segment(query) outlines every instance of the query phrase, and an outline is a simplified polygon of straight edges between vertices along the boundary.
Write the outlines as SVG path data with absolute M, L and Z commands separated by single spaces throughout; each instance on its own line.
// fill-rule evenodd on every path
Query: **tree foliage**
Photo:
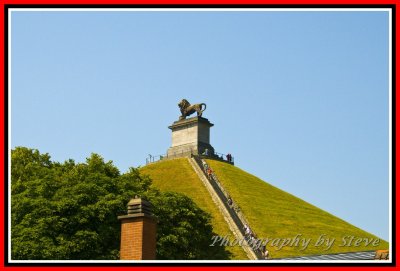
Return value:
M 213 233 L 210 221 L 210 215 L 201 210 L 189 197 L 175 193 L 162 193 L 152 187 L 149 177 L 141 175 L 138 169 L 130 168 L 128 172 L 121 174 L 111 161 L 107 162 L 97 154 L 93 154 L 83 163 L 75 163 L 72 159 L 63 163 L 51 162 L 49 154 L 40 154 L 38 150 L 29 149 L 24 147 L 18 147 L 11 151 L 11 239 L 13 259 L 47 259 L 56 260 L 87 259 L 119 259 L 120 223 L 117 219 L 117 215 L 126 214 L 126 203 L 135 195 L 140 195 L 149 199 L 154 204 L 154 214 L 158 217 L 157 242 L 157 259 L 225 259 L 230 257 L 222 247 L 209 247 Z
M 229 259 L 230 253 L 220 246 L 209 246 L 213 235 L 212 231 L 212 227 L 210 223 L 211 216 L 198 207 L 190 198 L 182 194 L 167 192 L 151 199 L 155 206 L 154 211 L 160 222 L 158 226 L 157 251 L 157 259 L 165 259 L 174 260 L 185 259 L 189 260 L 200 259 Z

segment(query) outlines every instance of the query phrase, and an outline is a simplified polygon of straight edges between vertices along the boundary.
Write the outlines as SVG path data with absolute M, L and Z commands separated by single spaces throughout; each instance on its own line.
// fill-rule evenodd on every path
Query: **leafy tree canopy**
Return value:
M 230 255 L 221 247 L 210 247 L 212 232 L 209 215 L 197 206 L 190 198 L 178 193 L 162 193 L 151 186 L 151 181 L 148 176 L 141 175 L 138 169 L 130 168 L 128 172 L 121 174 L 111 161 L 107 162 L 97 154 L 93 154 L 83 163 L 75 163 L 72 159 L 62 163 L 52 162 L 48 154 L 42 154 L 37 150 L 17 146 L 11 153 L 11 230 L 12 258 L 25 260 L 30 259 L 62 260 L 81 259 L 119 259 L 120 231 L 120 223 L 116 216 L 126 214 L 126 204 L 136 194 L 148 199 L 154 206 L 153 212 L 158 217 L 157 236 L 157 259 L 228 259 Z

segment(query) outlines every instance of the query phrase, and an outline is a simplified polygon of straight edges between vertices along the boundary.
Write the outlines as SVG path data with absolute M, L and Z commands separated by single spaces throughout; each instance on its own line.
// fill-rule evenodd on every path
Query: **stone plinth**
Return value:
M 172 130 L 172 144 L 167 153 L 168 157 L 173 157 L 188 156 L 192 154 L 196 155 L 204 153 L 207 148 L 210 155 L 214 153 L 214 148 L 210 144 L 210 128 L 214 125 L 208 121 L 208 119 L 200 117 L 193 117 L 185 120 L 175 121 L 171 126 L 167 127 Z

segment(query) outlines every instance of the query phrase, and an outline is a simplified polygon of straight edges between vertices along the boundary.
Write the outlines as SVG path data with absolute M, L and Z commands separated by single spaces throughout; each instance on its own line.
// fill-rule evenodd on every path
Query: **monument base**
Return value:
M 182 145 L 174 147 L 170 147 L 167 152 L 167 157 L 171 158 L 174 157 L 189 157 L 192 155 L 205 155 L 206 151 L 207 148 L 207 151 L 208 155 L 213 156 L 214 154 L 214 148 L 209 144 L 198 142 L 198 144 L 190 144 Z
M 167 127 L 172 130 L 172 146 L 168 149 L 167 154 L 167 158 L 178 157 L 185 157 L 193 155 L 199 155 L 203 154 L 212 155 L 214 154 L 214 148 L 210 145 L 209 141 L 210 135 L 210 128 L 214 125 L 208 121 L 208 119 L 200 117 L 192 117 L 192 118 L 175 121 L 171 126 Z

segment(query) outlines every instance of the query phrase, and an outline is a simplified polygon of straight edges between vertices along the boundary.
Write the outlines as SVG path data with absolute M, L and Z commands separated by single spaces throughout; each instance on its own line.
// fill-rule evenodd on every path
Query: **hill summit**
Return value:
M 272 258 L 296 257 L 300 256 L 376 250 L 389 248 L 387 242 L 331 214 L 248 173 L 233 165 L 215 160 L 206 159 L 207 164 L 212 168 L 220 183 L 229 194 L 232 200 L 247 220 L 252 230 L 260 241 L 260 245 L 265 244 Z M 227 246 L 227 250 L 232 253 L 232 259 L 248 259 L 245 252 L 233 235 L 223 214 L 213 201 L 209 193 L 189 162 L 189 158 L 179 158 L 150 164 L 140 169 L 141 173 L 148 175 L 153 179 L 153 186 L 163 191 L 172 191 L 182 193 L 193 199 L 200 208 L 211 214 L 214 231 L 217 235 L 214 240 L 210 240 L 210 244 Z

